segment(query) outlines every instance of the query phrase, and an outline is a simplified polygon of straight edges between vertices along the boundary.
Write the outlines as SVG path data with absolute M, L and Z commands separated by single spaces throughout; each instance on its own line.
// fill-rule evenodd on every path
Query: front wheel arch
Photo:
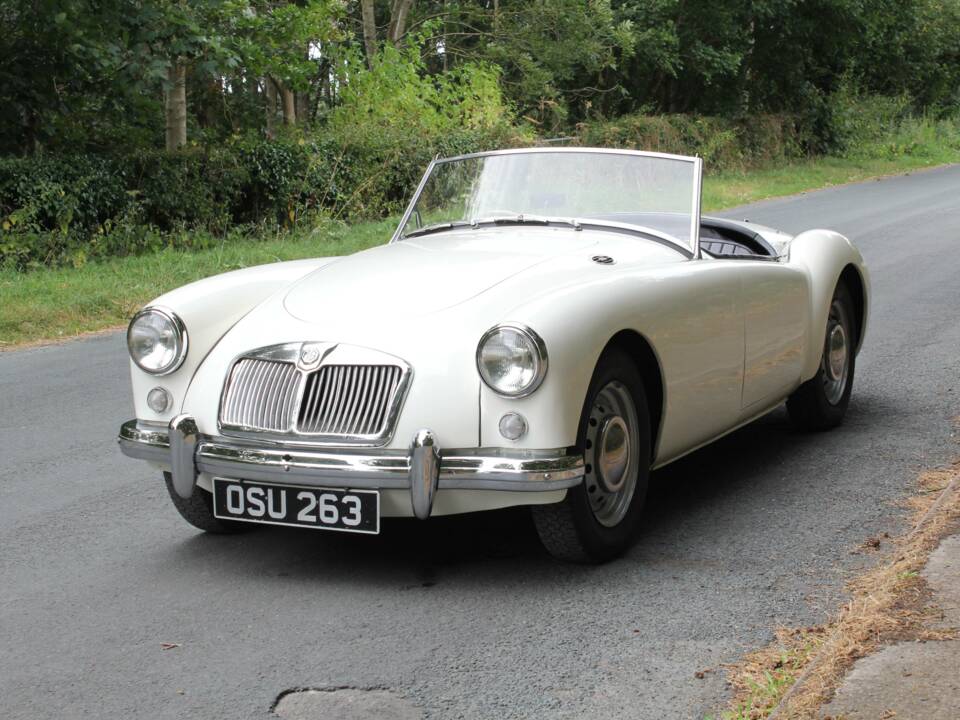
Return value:
M 657 451 L 664 409 L 665 393 L 662 366 L 651 342 L 639 332 L 629 329 L 624 329 L 614 335 L 608 342 L 598 357 L 598 361 L 612 349 L 616 348 L 625 352 L 634 362 L 640 374 L 646 395 L 650 424 L 650 433 L 651 463 Z

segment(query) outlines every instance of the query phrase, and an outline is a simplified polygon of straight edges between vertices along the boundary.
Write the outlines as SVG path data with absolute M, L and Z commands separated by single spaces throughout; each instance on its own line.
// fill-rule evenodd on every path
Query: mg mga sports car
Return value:
M 749 223 L 700 216 L 701 159 L 647 152 L 581 148 L 537 148 L 482 153 L 436 160 L 428 167 L 390 243 L 348 256 L 275 263 L 211 277 L 162 295 L 135 315 L 127 331 L 136 417 L 122 425 L 118 443 L 125 454 L 148 461 L 162 473 L 174 506 L 189 523 L 208 532 L 234 532 L 258 523 L 364 533 L 379 533 L 381 517 L 428 517 L 527 505 L 545 547 L 559 558 L 597 563 L 624 551 L 637 526 L 651 472 L 786 403 L 790 417 L 805 429 L 826 429 L 842 422 L 867 321 L 870 280 L 861 255 L 848 239 L 830 230 L 810 230 L 794 237 Z

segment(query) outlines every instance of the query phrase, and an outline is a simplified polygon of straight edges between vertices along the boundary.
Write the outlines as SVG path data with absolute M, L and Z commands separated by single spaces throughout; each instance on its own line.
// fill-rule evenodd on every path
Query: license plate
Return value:
M 257 483 L 214 477 L 213 484 L 214 516 L 220 519 L 278 525 L 373 534 L 379 534 L 379 493 L 375 491 L 347 490 Z

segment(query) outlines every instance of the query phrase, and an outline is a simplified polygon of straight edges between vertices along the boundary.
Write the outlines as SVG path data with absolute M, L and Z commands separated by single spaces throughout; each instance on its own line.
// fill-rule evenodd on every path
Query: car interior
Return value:
M 701 217 L 700 232 L 700 247 L 703 252 L 714 258 L 761 259 L 772 259 L 778 256 L 777 251 L 762 236 L 739 223 L 721 218 Z M 639 213 L 620 213 L 590 216 L 590 219 L 605 220 L 647 227 L 665 232 L 680 238 L 689 237 L 689 216 L 675 213 L 662 213 L 643 212 Z
M 700 233 L 700 246 L 701 250 L 716 258 L 777 258 L 777 252 L 762 236 L 737 224 L 717 218 L 701 218 Z

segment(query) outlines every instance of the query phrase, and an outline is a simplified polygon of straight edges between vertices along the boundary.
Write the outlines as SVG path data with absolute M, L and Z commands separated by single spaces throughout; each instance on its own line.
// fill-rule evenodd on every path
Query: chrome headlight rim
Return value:
M 126 336 L 128 354 L 139 369 L 151 375 L 158 377 L 166 376 L 178 370 L 186 359 L 189 347 L 189 338 L 185 324 L 175 312 L 164 306 L 153 305 L 145 307 L 135 314 L 128 325 Z M 136 321 L 147 314 L 154 314 L 159 315 L 171 323 L 174 330 L 178 349 L 172 362 L 162 369 L 152 369 L 143 365 L 131 350 L 131 331 Z
M 492 327 L 483 334 L 478 344 L 476 352 L 476 363 L 478 372 L 485 385 L 498 395 L 508 398 L 515 399 L 527 397 L 536 391 L 545 379 L 548 370 L 549 360 L 545 343 L 538 333 L 528 326 L 520 323 L 507 322 L 498 324 Z M 536 372 L 532 381 L 526 386 L 520 390 L 511 392 L 505 391 L 495 386 L 485 373 L 482 358 L 483 349 L 488 340 L 495 334 L 503 329 L 510 329 L 525 337 L 532 344 L 538 361 Z

